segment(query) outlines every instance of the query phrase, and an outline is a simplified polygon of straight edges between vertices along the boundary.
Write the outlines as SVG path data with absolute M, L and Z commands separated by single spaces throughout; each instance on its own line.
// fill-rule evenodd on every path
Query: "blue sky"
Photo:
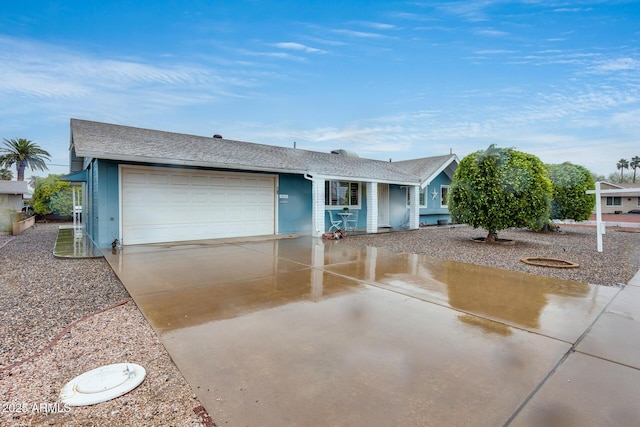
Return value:
M 604 175 L 615 172 L 617 160 L 640 155 L 640 3 L 623 1 L 402 1 L 136 1 L 33 1 L 4 2 L 0 14 L 0 138 L 29 138 L 53 154 L 49 173 L 68 173 L 69 118 L 77 118 L 199 135 L 221 134 L 226 138 L 276 145 L 323 151 L 346 147 L 364 157 L 396 160 L 453 153 L 460 157 L 493 144 L 536 154 L 546 163 L 572 162 Z

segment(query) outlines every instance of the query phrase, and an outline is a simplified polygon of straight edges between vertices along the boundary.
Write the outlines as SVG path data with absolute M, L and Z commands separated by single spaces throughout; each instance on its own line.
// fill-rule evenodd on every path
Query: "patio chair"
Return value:
M 331 223 L 331 227 L 329 228 L 328 232 L 331 232 L 335 227 L 335 230 L 341 229 L 342 221 L 334 218 L 332 211 L 329 210 L 328 212 L 329 214 L 329 218 Z
M 357 229 L 358 221 L 358 210 L 352 210 L 354 211 L 349 211 L 353 214 L 347 218 L 346 222 L 345 227 L 347 231 L 351 230 L 355 230 Z

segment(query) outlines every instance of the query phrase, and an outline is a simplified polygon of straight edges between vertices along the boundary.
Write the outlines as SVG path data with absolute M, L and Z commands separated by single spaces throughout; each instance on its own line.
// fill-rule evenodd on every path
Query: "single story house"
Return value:
M 71 119 L 70 173 L 65 179 L 83 184 L 83 218 L 86 231 L 99 247 L 107 247 L 116 240 L 125 245 L 217 238 L 294 233 L 319 236 L 328 231 L 346 210 L 351 214 L 351 227 L 374 234 L 381 229 L 417 229 L 421 223 L 430 224 L 449 218 L 445 203 L 447 189 L 459 160 L 454 154 L 407 161 L 389 162 L 362 158 L 344 149 L 326 153 L 230 140 L 217 135 L 207 137 L 182 134 L 75 119 Z
M 23 201 L 24 195 L 29 193 L 27 181 L 16 181 L 0 180 L 0 233 L 7 233 L 12 231 L 12 223 L 16 215 L 20 213 L 23 207 Z
M 600 184 L 601 190 L 619 190 L 619 192 L 601 195 L 601 210 L 602 214 L 628 213 L 633 210 L 640 210 L 640 183 L 615 183 L 603 182 Z M 628 193 L 624 191 L 628 189 Z

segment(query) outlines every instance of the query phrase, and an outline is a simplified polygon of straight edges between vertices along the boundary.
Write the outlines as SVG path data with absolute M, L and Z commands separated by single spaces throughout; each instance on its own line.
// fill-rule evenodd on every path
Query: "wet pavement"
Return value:
M 103 256 L 100 250 L 83 230 L 81 227 L 74 228 L 73 226 L 60 226 L 53 252 L 54 256 L 62 258 L 98 258 Z
M 266 241 L 132 246 L 103 253 L 158 335 L 171 356 L 217 425 L 314 425 L 339 426 L 368 425 L 458 425 L 493 426 L 639 425 L 640 407 L 634 403 L 640 387 L 640 274 L 625 289 L 542 277 L 373 248 L 354 248 L 340 243 L 303 237 Z

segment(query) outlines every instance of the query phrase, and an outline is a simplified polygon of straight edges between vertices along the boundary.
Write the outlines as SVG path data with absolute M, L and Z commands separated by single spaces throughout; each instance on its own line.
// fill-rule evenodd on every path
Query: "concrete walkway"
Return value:
M 98 258 L 103 256 L 101 251 L 93 242 L 82 228 L 75 228 L 71 225 L 64 225 L 59 227 L 58 234 L 53 251 L 54 257 L 65 258 Z
M 529 426 L 640 425 L 640 358 L 640 274 L 624 288 L 602 287 L 370 248 L 358 249 L 306 237 L 267 241 L 135 246 L 102 252 L 157 333 L 177 365 L 217 425 L 302 425 L 345 426 L 366 425 Z

